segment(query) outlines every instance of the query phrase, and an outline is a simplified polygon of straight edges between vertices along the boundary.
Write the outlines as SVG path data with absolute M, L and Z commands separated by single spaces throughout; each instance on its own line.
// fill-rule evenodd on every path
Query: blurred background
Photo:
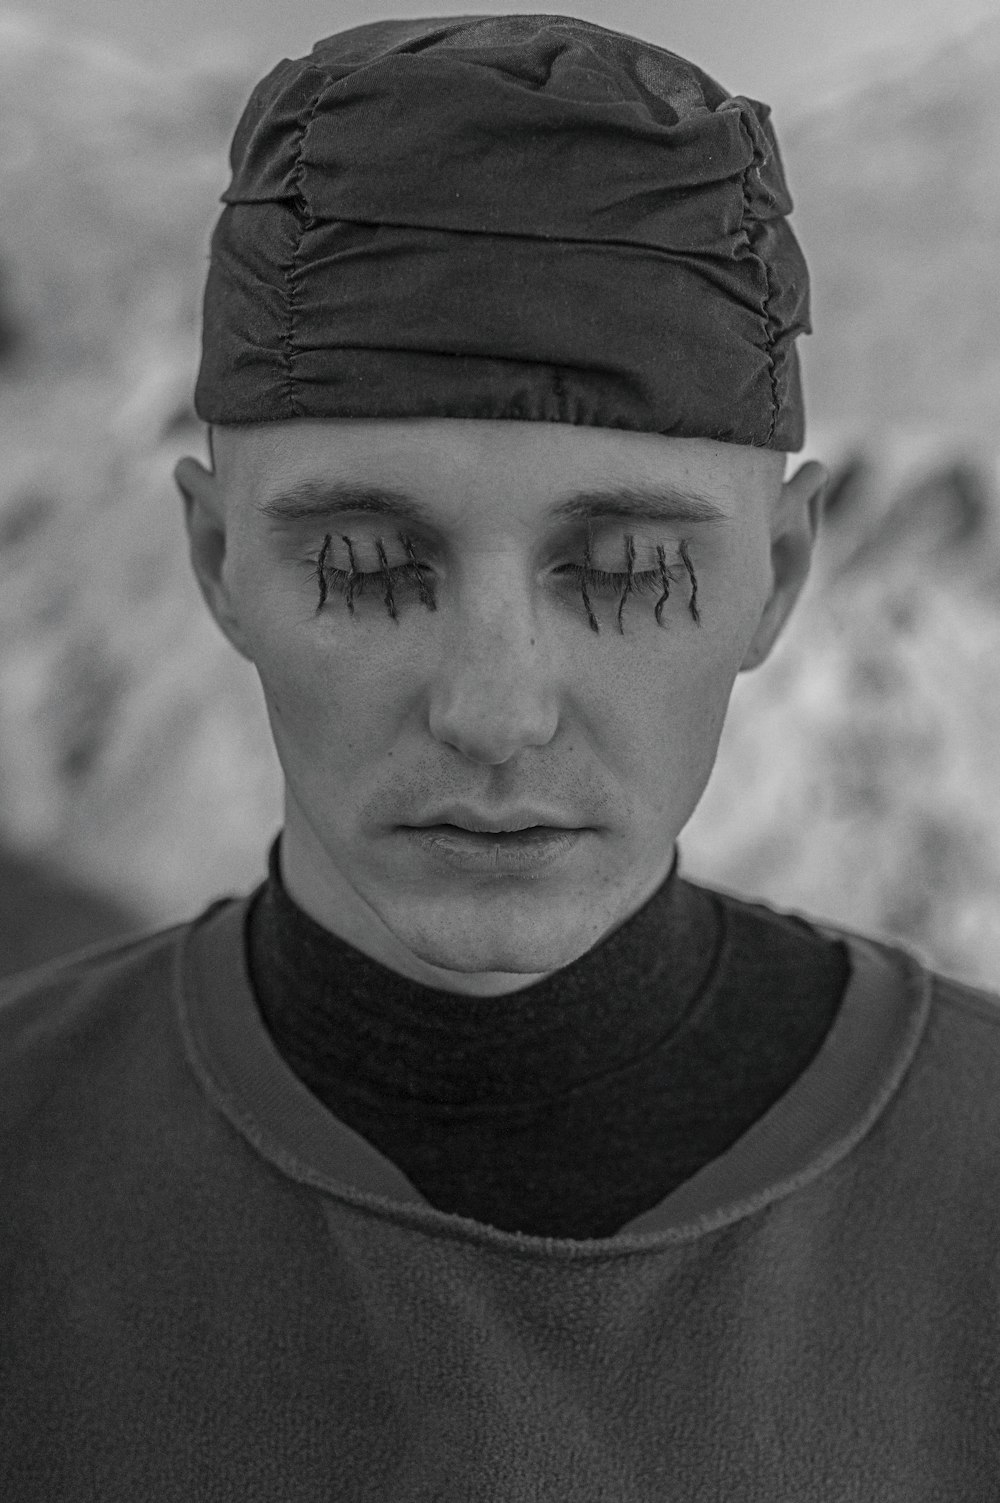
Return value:
M 711 783 L 681 842 L 683 870 L 693 878 L 906 945 L 939 970 L 1000 990 L 1000 110 L 1000 22 L 994 0 L 859 0 L 581 4 L 566 12 L 635 33 L 693 58 L 730 88 L 771 102 L 814 286 L 814 336 L 802 342 L 810 429 L 807 451 L 833 471 L 820 545 L 803 602 L 771 661 L 738 680 Z M 227 146 L 251 85 L 282 56 L 305 54 L 317 37 L 379 15 L 423 15 L 427 5 L 243 0 L 39 0 L 30 10 L 0 10 L 0 843 L 0 975 L 92 942 L 185 920 L 217 896 L 255 886 L 281 818 L 281 781 L 255 676 L 211 622 L 191 574 L 172 466 L 183 453 L 207 454 L 191 404 L 209 235 L 228 179 Z

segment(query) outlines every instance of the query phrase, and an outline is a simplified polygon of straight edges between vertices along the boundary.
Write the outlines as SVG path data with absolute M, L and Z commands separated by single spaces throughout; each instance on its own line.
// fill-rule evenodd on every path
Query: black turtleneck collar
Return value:
M 583 956 L 544 979 L 518 991 L 495 997 L 468 996 L 425 986 L 376 961 L 311 918 L 290 897 L 281 878 L 279 834 L 269 851 L 267 883 L 255 894 L 249 926 L 248 961 L 263 1017 L 282 1053 L 310 1085 L 392 1109 L 392 1103 L 488 1112 L 490 1107 L 546 1099 L 621 1069 L 668 1040 L 701 994 L 718 954 L 719 916 L 710 894 L 680 879 L 676 852 L 668 876 L 638 911 Z
M 850 968 L 845 948 L 821 936 L 808 922 L 690 884 L 678 875 L 676 858 L 667 879 L 638 911 L 586 954 L 543 980 L 504 997 L 471 997 L 430 988 L 388 969 L 309 918 L 282 886 L 277 839 L 270 850 L 268 880 L 253 898 L 247 928 L 247 961 L 263 1021 L 287 1064 L 330 1111 L 389 1158 L 432 1205 L 501 1227 L 538 1235 L 606 1237 L 649 1208 L 725 1149 L 785 1092 L 817 1052 L 839 1006 Z

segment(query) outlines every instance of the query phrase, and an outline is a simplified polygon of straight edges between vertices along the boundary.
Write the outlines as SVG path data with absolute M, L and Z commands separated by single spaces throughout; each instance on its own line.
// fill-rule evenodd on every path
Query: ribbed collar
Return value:
M 254 895 L 249 926 L 248 967 L 265 1023 L 284 1056 L 313 1081 L 321 1071 L 328 1082 L 390 1109 L 394 1101 L 487 1112 L 495 1105 L 542 1100 L 627 1065 L 665 1042 L 679 1028 L 709 982 L 719 956 L 721 910 L 709 893 L 679 878 L 676 850 L 669 873 L 651 897 L 629 918 L 579 959 L 525 989 L 498 997 L 471 997 L 428 987 L 385 966 L 312 919 L 292 900 L 281 877 L 280 834 L 270 846 L 267 883 Z
M 187 930 L 177 954 L 175 989 L 178 1019 L 189 1061 L 208 1096 L 250 1146 L 283 1173 L 329 1197 L 329 1216 L 351 1207 L 434 1237 L 449 1236 L 520 1256 L 602 1258 L 610 1252 L 655 1251 L 720 1229 L 805 1186 L 843 1159 L 870 1130 L 898 1090 L 918 1048 L 931 1012 L 932 977 L 917 959 L 889 945 L 846 931 L 819 926 L 829 937 L 848 940 L 852 973 L 844 1002 L 816 1058 L 773 1107 L 730 1147 L 652 1208 L 631 1220 L 612 1237 L 587 1240 L 530 1237 L 497 1229 L 433 1208 L 387 1157 L 325 1108 L 283 1059 L 263 1025 L 246 970 L 245 933 L 249 898 L 214 902 Z

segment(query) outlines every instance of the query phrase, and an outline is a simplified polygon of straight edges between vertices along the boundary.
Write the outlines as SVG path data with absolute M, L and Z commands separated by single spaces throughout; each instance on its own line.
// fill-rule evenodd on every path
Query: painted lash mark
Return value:
M 386 592 L 383 598 L 390 617 L 399 625 L 392 587 L 392 576 L 382 538 L 377 538 L 376 547 L 379 557 L 383 577 L 386 587 Z
M 697 579 L 688 553 L 686 540 L 681 540 L 679 547 L 679 552 L 690 577 L 692 585 L 692 592 L 689 602 L 689 610 L 696 624 L 700 624 L 700 615 L 697 608 Z
M 589 595 L 586 586 L 586 580 L 591 571 L 591 538 L 588 532 L 584 556 L 584 571 L 580 579 L 581 590 L 584 603 L 587 609 L 590 627 L 595 633 L 599 634 L 599 625 L 592 609 Z
M 412 541 L 408 535 L 398 531 L 398 537 L 407 555 L 408 567 L 417 585 L 421 602 L 427 610 L 437 611 L 436 598 L 419 564 Z M 580 587 L 591 630 L 598 634 L 600 629 L 587 588 L 587 580 L 597 577 L 592 565 L 592 539 L 588 529 L 584 558 L 584 567 L 580 574 Z M 629 594 L 635 591 L 635 550 L 633 534 L 625 535 L 627 572 L 617 611 L 619 631 L 624 636 L 623 611 Z M 346 535 L 340 535 L 348 551 L 350 567 L 344 592 L 349 612 L 354 617 L 354 595 L 363 589 L 365 576 L 358 572 L 352 539 Z M 383 598 L 388 614 L 400 624 L 393 590 L 393 575 L 399 571 L 389 565 L 383 542 L 379 537 L 376 546 L 386 590 Z M 327 561 L 332 543 L 331 534 L 325 534 L 314 572 L 319 588 L 318 613 L 328 600 Z M 670 575 L 663 546 L 657 545 L 657 571 L 664 590 L 654 609 L 657 625 L 663 627 L 662 610 L 670 595 Z M 697 625 L 701 622 L 697 604 L 698 582 L 687 547 L 687 539 L 679 543 L 679 553 L 691 582 L 689 611 Z
M 667 573 L 665 557 L 665 551 L 662 545 L 658 545 L 656 551 L 660 578 L 663 585 L 663 594 L 657 602 L 654 612 L 658 626 L 663 626 L 661 615 L 664 605 L 669 600 L 670 588 L 670 581 Z
M 618 610 L 618 625 L 620 633 L 624 635 L 622 620 L 623 609 L 628 596 L 633 590 L 634 571 L 633 567 L 635 556 L 634 540 L 633 535 L 626 535 L 626 556 L 627 578 L 620 598 Z
M 433 611 L 437 610 L 436 600 L 433 593 L 428 586 L 417 560 L 412 542 L 408 535 L 398 533 L 397 535 L 405 550 L 418 587 L 421 601 L 427 609 Z
M 328 592 L 325 571 L 326 560 L 331 546 L 331 534 L 325 534 L 324 541 L 318 557 L 316 567 L 316 576 L 319 588 L 319 603 L 317 607 L 317 614 L 325 604 Z
M 349 611 L 352 616 L 355 614 L 354 610 L 353 597 L 357 583 L 358 574 L 351 539 L 345 535 L 340 535 L 347 546 L 350 563 L 350 572 L 347 584 L 346 598 Z

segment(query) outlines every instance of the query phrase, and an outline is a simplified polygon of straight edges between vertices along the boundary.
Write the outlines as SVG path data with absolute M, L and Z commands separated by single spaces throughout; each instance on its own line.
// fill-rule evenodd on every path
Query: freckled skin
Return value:
M 807 576 L 826 472 L 810 462 L 782 484 L 785 456 L 742 446 L 557 424 L 424 419 L 395 421 L 303 420 L 215 429 L 213 470 L 188 457 L 177 466 L 196 576 L 219 627 L 258 672 L 286 787 L 281 872 L 292 896 L 313 918 L 383 964 L 427 985 L 470 995 L 499 995 L 521 989 L 582 955 L 642 907 L 667 875 L 677 839 L 708 783 L 735 677 L 766 659 Z M 395 575 L 391 612 L 384 578 L 352 596 L 332 589 L 319 611 L 316 567 L 325 529 L 279 535 L 254 502 L 307 477 L 404 489 L 435 510 L 441 542 L 434 569 L 432 610 L 418 584 Z M 558 577 L 560 565 L 585 565 L 590 537 L 555 545 L 543 514 L 555 500 L 599 484 L 658 481 L 709 493 L 726 511 L 723 523 L 593 523 L 594 568 L 632 574 L 622 535 L 633 537 L 636 572 L 679 558 L 690 588 L 630 597 L 621 632 L 614 627 L 625 595 L 581 595 L 580 578 Z M 591 830 L 563 865 L 532 879 L 438 871 L 397 829 L 458 801 L 486 809 L 531 804 Z M 352 518 L 345 534 L 365 557 L 359 572 L 415 562 L 380 518 Z

